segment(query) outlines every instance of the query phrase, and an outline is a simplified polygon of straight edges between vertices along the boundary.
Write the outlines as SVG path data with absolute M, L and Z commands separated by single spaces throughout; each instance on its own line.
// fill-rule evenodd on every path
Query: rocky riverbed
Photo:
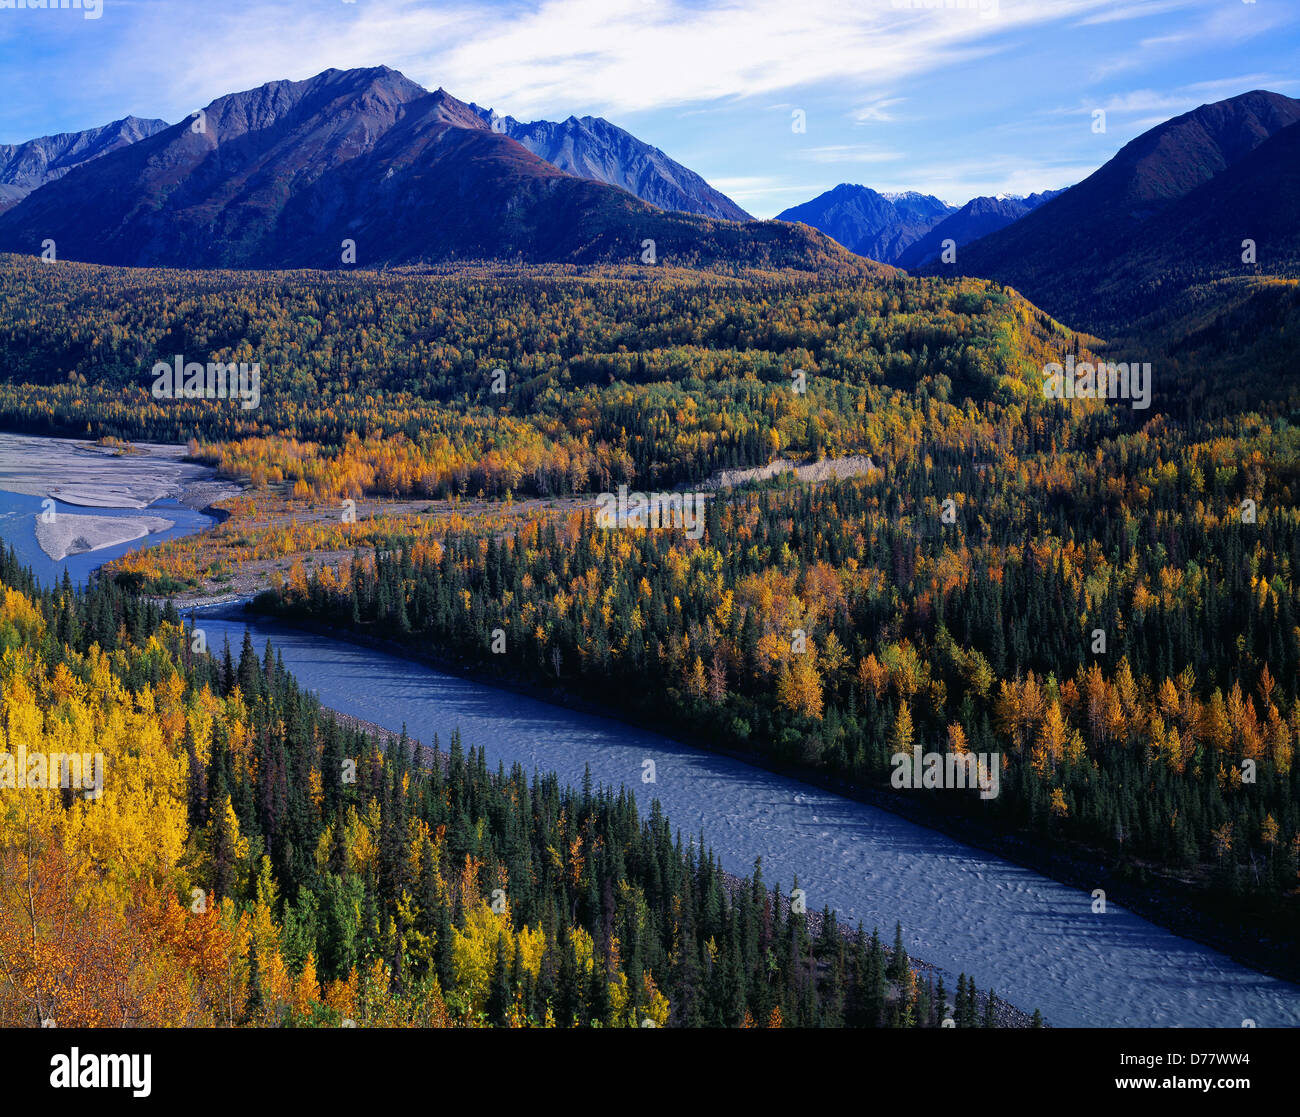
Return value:
M 239 494 L 239 486 L 217 479 L 211 468 L 182 460 L 187 452 L 184 446 L 147 443 L 136 443 L 125 446 L 0 432 L 0 490 L 51 499 L 66 504 L 86 507 L 144 509 L 154 502 L 169 498 L 196 510 L 210 506 L 214 501 Z

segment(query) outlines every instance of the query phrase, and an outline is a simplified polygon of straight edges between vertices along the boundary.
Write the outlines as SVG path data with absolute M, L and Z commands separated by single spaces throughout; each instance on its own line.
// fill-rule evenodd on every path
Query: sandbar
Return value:
M 42 513 L 36 513 L 36 538 L 43 551 L 54 561 L 59 561 L 70 555 L 99 550 L 172 528 L 174 521 L 154 516 L 130 517 L 115 517 L 60 513 L 51 521 L 42 520 Z

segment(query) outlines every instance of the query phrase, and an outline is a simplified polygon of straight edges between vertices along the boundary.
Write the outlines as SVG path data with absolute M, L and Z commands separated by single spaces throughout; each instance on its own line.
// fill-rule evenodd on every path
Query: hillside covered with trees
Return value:
M 668 270 L 564 272 L 500 269 L 433 275 L 139 271 L 10 259 L 0 266 L 0 420 L 29 432 L 172 442 L 193 440 L 196 457 L 255 484 L 287 482 L 302 497 L 585 492 L 610 490 L 622 482 L 652 488 L 695 482 L 717 469 L 760 466 L 779 454 L 801 456 L 887 449 L 895 438 L 929 423 L 928 400 L 959 409 L 964 398 L 1021 401 L 1040 385 L 1042 363 L 1079 349 L 1081 341 L 1020 299 L 979 280 L 949 283 L 895 276 L 877 279 L 756 272 L 741 277 Z M 184 361 L 258 363 L 261 401 L 255 410 L 229 400 L 155 399 L 153 365 Z

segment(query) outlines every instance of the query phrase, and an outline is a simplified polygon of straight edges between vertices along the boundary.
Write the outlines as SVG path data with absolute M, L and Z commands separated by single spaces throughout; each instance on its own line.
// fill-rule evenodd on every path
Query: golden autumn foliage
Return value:
M 384 959 L 361 960 L 343 975 L 322 982 L 314 950 L 295 958 L 285 904 L 270 857 L 245 836 L 230 793 L 214 796 L 206 823 L 189 824 L 190 761 L 207 761 L 218 729 L 233 764 L 249 765 L 259 753 L 247 704 L 237 685 L 224 697 L 182 685 L 174 657 L 185 636 L 165 626 L 139 646 L 107 652 L 93 644 L 83 655 L 65 647 L 62 660 L 48 667 L 28 643 L 11 642 L 0 655 L 0 850 L 0 1026 L 269 1026 L 348 1020 L 363 1026 L 479 1026 L 500 952 L 507 966 L 536 981 L 552 940 L 539 924 L 514 926 L 502 872 L 485 881 L 481 862 L 466 856 L 458 872 L 444 878 L 444 834 L 412 819 L 405 861 L 413 879 L 427 877 L 444 901 L 456 897 L 465 911 L 450 929 L 451 986 L 446 997 L 435 979 L 406 997 L 393 996 L 397 975 Z M 383 820 L 373 797 L 324 826 L 309 859 L 321 870 L 375 874 L 381 859 Z M 411 963 L 431 966 L 439 941 L 436 930 L 423 925 L 405 893 L 396 904 L 403 926 L 392 928 Z M 42 614 L 25 595 L 9 589 L 0 596 L 0 624 L 36 643 L 43 632 Z M 51 785 L 36 760 L 52 754 L 90 754 L 85 787 Z M 635 1027 L 633 1004 L 614 940 L 609 995 L 612 1023 Z M 574 926 L 568 935 L 580 975 L 590 975 L 598 962 L 595 941 L 584 928 Z M 567 872 L 576 888 L 586 872 L 585 841 L 576 829 L 568 843 Z M 646 974 L 641 1011 L 665 1024 L 669 1005 Z M 128 690 L 120 674 L 148 662 L 157 679 L 152 685 Z M 312 769 L 309 800 L 319 806 L 324 793 L 319 769 Z M 511 1020 L 526 1024 L 517 1004 Z

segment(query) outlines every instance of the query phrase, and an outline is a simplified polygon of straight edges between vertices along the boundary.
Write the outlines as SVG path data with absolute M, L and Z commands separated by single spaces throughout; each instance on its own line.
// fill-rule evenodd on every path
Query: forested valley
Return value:
M 191 457 L 249 485 L 231 520 L 216 530 L 215 566 L 277 555 L 287 560 L 257 607 L 381 638 L 489 675 L 609 704 L 659 729 L 866 790 L 890 790 L 891 757 L 913 750 L 1000 756 L 1001 793 L 926 790 L 928 809 L 1103 866 L 1140 889 L 1167 887 L 1252 936 L 1296 938 L 1300 825 L 1295 743 L 1300 723 L 1295 399 L 1282 378 L 1247 411 L 1233 363 L 1220 381 L 1204 376 L 1204 362 L 1237 343 L 1225 327 L 1108 345 L 1060 326 L 1014 293 L 983 281 L 829 276 L 488 268 L 445 274 L 308 275 L 146 272 L 58 264 L 34 299 L 37 263 L 8 259 L 0 272 L 0 347 L 9 373 L 0 388 L 0 419 L 32 430 L 97 438 L 190 440 Z M 1153 363 L 1153 405 L 1043 398 L 1044 364 L 1094 355 Z M 262 405 L 150 397 L 151 367 L 173 358 L 261 363 Z M 618 489 L 706 488 L 703 532 L 598 527 L 594 495 Z M 203 543 L 191 538 L 118 559 L 106 574 L 119 588 L 162 594 L 193 583 Z M 713 488 L 718 470 L 869 454 L 874 468 L 854 480 Z M 339 517 L 338 503 L 365 497 L 478 502 L 478 514 Z M 1286 356 L 1274 339 L 1253 349 L 1252 384 L 1265 380 Z M 1289 291 L 1250 294 L 1241 313 L 1289 315 Z M 546 498 L 524 515 L 515 500 Z

